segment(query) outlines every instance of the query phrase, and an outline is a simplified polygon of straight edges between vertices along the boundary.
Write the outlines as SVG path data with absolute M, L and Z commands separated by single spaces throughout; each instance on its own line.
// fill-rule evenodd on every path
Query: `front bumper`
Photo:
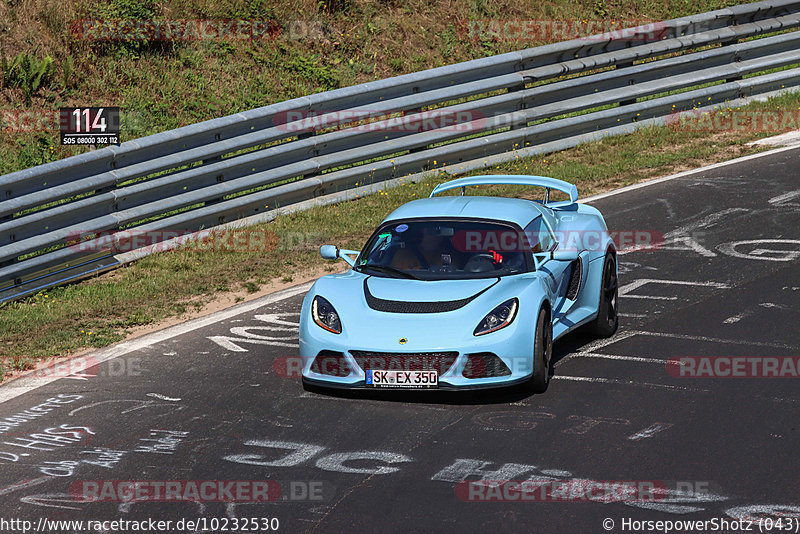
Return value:
M 401 329 L 372 336 L 351 336 L 329 333 L 305 318 L 301 318 L 300 353 L 302 360 L 302 377 L 306 384 L 331 388 L 382 389 L 405 389 L 401 388 L 378 388 L 367 386 L 363 359 L 357 359 L 354 353 L 365 352 L 383 353 L 391 360 L 401 361 L 406 357 L 419 359 L 418 355 L 433 353 L 454 353 L 453 364 L 439 369 L 439 388 L 418 388 L 423 391 L 434 389 L 480 389 L 512 386 L 529 379 L 533 371 L 533 342 L 535 329 L 520 317 L 513 323 L 504 329 L 482 336 L 472 336 L 472 325 L 467 333 L 456 336 L 447 344 L 441 344 L 449 336 L 435 335 L 436 328 L 426 333 L 418 329 L 413 331 L 405 345 L 400 345 Z M 463 375 L 470 356 L 484 353 L 495 354 L 511 372 L 507 375 L 473 378 Z M 346 365 L 346 376 L 337 376 L 315 372 L 312 366 L 316 357 L 323 352 L 340 354 Z M 412 370 L 400 364 L 399 370 Z M 388 367 L 371 367 L 375 369 L 385 369 Z
M 359 390 L 375 392 L 376 391 L 389 393 L 403 391 L 415 391 L 428 393 L 438 391 L 465 391 L 510 388 L 522 384 L 527 381 L 529 377 L 518 378 L 511 380 L 482 384 L 473 384 L 453 385 L 440 381 L 438 388 L 378 388 L 366 385 L 365 380 L 359 382 L 343 384 L 336 381 L 324 380 L 309 378 L 303 375 L 302 383 L 310 386 L 330 389 L 343 390 Z

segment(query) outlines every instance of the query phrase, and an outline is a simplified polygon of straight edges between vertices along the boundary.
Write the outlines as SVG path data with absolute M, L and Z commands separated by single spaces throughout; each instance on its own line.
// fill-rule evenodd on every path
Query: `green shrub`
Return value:
M 25 99 L 25 105 L 30 107 L 32 95 L 42 87 L 47 86 L 52 78 L 54 69 L 53 65 L 54 59 L 49 55 L 40 60 L 35 56 L 36 50 L 33 55 L 22 51 L 9 63 L 4 56 L 0 59 L 3 75 L 3 87 L 21 88 Z

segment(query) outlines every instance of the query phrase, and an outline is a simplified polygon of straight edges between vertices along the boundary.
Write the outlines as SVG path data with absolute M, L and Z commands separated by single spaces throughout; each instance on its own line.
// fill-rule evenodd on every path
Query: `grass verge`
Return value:
M 424 0 L 108 0 L 9 0 L 0 2 L 0 57 L 12 65 L 17 57 L 26 74 L 10 69 L 0 77 L 0 106 L 3 134 L 0 138 L 0 175 L 84 152 L 86 147 L 60 147 L 54 114 L 60 106 L 122 106 L 123 141 L 313 93 L 581 36 L 580 21 L 606 21 L 609 29 L 641 22 L 658 21 L 739 4 L 736 0 L 661 1 L 657 0 L 554 0 L 528 3 L 509 0 L 430 1 Z M 106 21 L 226 20 L 260 22 L 279 31 L 254 39 L 91 40 L 82 28 Z M 468 37 L 468 22 L 485 20 L 554 22 L 551 31 L 535 32 L 515 38 L 487 35 Z

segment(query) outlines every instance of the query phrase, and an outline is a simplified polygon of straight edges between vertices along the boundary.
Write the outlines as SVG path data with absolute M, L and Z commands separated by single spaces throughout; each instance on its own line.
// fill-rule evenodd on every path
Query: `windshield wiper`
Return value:
M 367 268 L 381 272 L 396 274 L 409 279 L 422 280 L 422 279 L 410 273 L 390 266 L 371 264 L 367 264 L 359 266 L 359 270 L 364 270 L 362 269 Z

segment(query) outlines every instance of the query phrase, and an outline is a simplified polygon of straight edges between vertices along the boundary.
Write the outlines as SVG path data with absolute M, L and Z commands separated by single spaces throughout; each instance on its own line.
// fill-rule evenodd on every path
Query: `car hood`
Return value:
M 424 281 L 370 276 L 365 279 L 365 294 L 369 293 L 377 299 L 385 300 L 414 302 L 453 301 L 472 298 L 486 290 L 498 282 L 498 278 L 463 280 L 450 280 Z
M 406 279 L 395 279 L 370 276 L 352 270 L 345 273 L 325 276 L 317 280 L 304 301 L 305 314 L 309 313 L 310 302 L 316 294 L 326 298 L 337 310 L 344 329 L 337 342 L 344 346 L 363 349 L 379 347 L 401 349 L 407 351 L 426 350 L 472 343 L 474 329 L 483 317 L 499 304 L 516 296 L 520 303 L 520 315 L 534 317 L 545 293 L 540 274 L 531 273 L 487 279 L 422 281 Z M 398 345 L 398 338 L 409 338 L 403 346 Z M 510 335 L 511 328 L 498 336 Z

